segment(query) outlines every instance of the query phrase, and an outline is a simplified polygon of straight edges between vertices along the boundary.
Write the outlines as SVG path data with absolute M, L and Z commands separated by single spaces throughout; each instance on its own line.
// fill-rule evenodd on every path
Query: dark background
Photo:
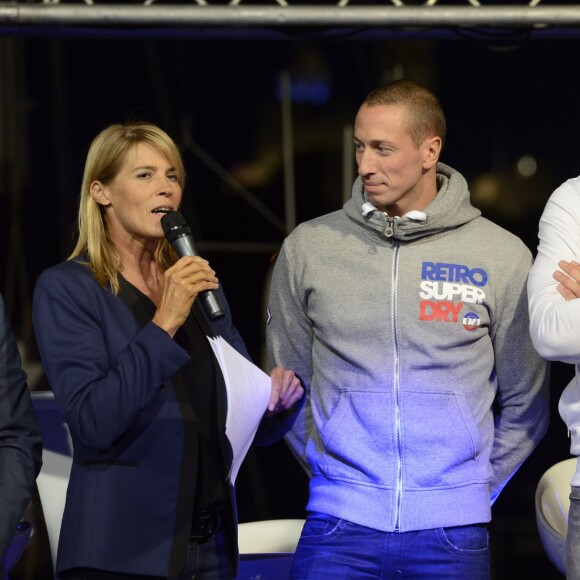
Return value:
M 255 360 L 263 364 L 264 293 L 272 256 L 285 235 L 239 197 L 225 176 L 232 177 L 284 220 L 283 171 L 280 154 L 281 134 L 280 74 L 287 72 L 291 79 L 297 215 L 299 222 L 341 207 L 343 128 L 353 123 L 359 103 L 374 86 L 403 76 L 424 83 L 440 97 L 448 118 L 448 138 L 441 160 L 462 172 L 471 184 L 473 201 L 490 218 L 520 236 L 535 254 L 538 219 L 549 195 L 561 182 L 580 173 L 578 90 L 580 44 L 571 32 L 539 37 L 510 31 L 416 33 L 363 39 L 349 30 L 332 34 L 298 31 L 281 38 L 208 38 L 121 36 L 115 33 L 78 30 L 67 35 L 50 30 L 39 33 L 0 36 L 0 86 L 4 87 L 0 197 L 4 210 L 0 215 L 0 281 L 28 368 L 39 370 L 30 323 L 30 301 L 35 280 L 42 270 L 64 259 L 72 248 L 77 202 L 85 155 L 92 138 L 106 125 L 132 118 L 143 118 L 162 125 L 181 146 L 188 173 L 184 205 L 199 246 L 214 267 L 226 292 L 237 324 Z M 559 394 L 573 375 L 573 366 L 553 364 L 551 387 L 552 419 L 549 432 L 494 505 L 491 529 L 494 579 L 508 579 L 518 575 L 545 579 L 562 578 L 544 554 L 535 525 L 534 491 L 541 474 L 551 465 L 569 457 L 566 427 L 556 413 Z M 308 481 L 282 442 L 270 447 L 251 451 L 240 473 L 237 486 L 240 520 L 304 517 Z M 41 531 L 12 578 L 50 578 Z M 526 154 L 537 161 L 537 172 L 527 179 L 516 171 L 517 161 Z M 32 389 L 49 388 L 42 376 L 30 372 Z M 260 242 L 255 251 L 240 251 L 242 242 Z M 218 171 L 200 157 L 200 150 L 219 164 Z M 188 135 L 199 148 L 189 147 Z

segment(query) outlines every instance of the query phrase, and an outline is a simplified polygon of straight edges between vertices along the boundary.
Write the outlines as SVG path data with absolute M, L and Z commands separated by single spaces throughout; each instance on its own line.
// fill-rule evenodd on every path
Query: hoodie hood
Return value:
M 466 181 L 460 173 L 443 163 L 437 163 L 437 183 L 438 193 L 434 200 L 422 211 L 413 210 L 403 216 L 392 219 L 369 203 L 360 176 L 353 184 L 351 199 L 344 204 L 343 208 L 349 218 L 389 237 L 400 240 L 411 240 L 433 235 L 451 229 L 461 226 L 480 216 L 481 212 L 471 205 L 469 189 Z

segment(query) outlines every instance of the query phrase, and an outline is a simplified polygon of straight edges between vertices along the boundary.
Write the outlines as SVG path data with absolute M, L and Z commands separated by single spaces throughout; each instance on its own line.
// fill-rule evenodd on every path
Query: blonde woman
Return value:
M 165 240 L 160 221 L 165 212 L 179 209 L 186 174 L 177 146 L 165 132 L 150 123 L 109 126 L 95 138 L 88 153 L 80 198 L 78 243 L 68 260 L 42 273 L 35 290 L 33 316 L 39 349 L 46 374 L 72 435 L 74 456 L 57 557 L 59 579 L 99 579 L 172 578 L 221 579 L 234 577 L 237 556 L 234 490 L 228 478 L 231 457 L 225 435 L 225 394 L 223 379 L 205 335 L 220 335 L 241 353 L 248 356 L 214 272 L 205 259 L 187 256 L 179 259 Z M 272 394 L 269 408 L 272 413 L 288 410 L 301 396 L 301 388 L 293 373 L 277 367 L 272 374 Z M 209 321 L 195 298 L 207 289 L 218 293 L 226 313 L 218 322 Z

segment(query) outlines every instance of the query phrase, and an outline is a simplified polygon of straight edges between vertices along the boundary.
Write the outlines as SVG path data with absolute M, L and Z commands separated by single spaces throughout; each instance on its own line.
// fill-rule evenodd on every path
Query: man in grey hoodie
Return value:
M 488 523 L 491 518 L 491 505 L 513 474 L 540 441 L 548 425 L 548 365 L 535 352 L 528 333 L 526 282 L 532 254 L 518 238 L 482 217 L 470 203 L 468 185 L 460 173 L 438 162 L 447 127 L 440 102 L 429 90 L 411 81 L 396 81 L 371 92 L 357 112 L 354 135 L 359 176 L 343 209 L 304 223 L 286 239 L 275 266 L 270 292 L 267 340 L 271 364 L 292 368 L 305 385 L 307 400 L 286 440 L 311 477 L 307 519 L 294 559 L 292 578 L 301 580 L 335 578 L 489 578 Z

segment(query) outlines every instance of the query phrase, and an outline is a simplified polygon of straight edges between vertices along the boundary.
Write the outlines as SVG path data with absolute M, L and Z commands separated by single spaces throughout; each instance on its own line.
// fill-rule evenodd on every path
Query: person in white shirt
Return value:
M 564 183 L 554 191 L 547 203 L 540 221 L 538 254 L 529 274 L 528 284 L 530 331 L 534 345 L 539 354 L 546 359 L 574 364 L 576 368 L 574 377 L 561 395 L 559 403 L 559 414 L 567 425 L 571 439 L 571 455 L 580 456 L 580 299 L 580 219 L 580 176 Z M 570 507 L 566 545 L 566 566 L 568 579 L 580 579 L 580 466 L 577 467 L 571 483 Z

